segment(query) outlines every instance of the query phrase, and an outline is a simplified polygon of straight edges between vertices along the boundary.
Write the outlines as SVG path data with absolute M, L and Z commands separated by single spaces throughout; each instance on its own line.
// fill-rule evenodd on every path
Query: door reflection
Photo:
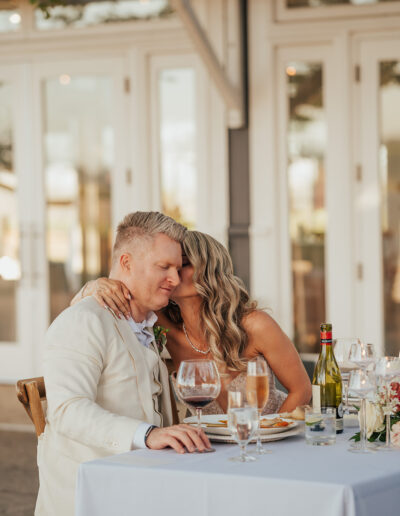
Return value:
M 20 244 L 20 236 L 18 227 L 17 194 L 17 178 L 13 168 L 12 118 L 12 89 L 10 84 L 0 82 L 0 341 L 7 342 L 13 342 L 17 341 L 16 328 L 16 315 L 17 311 L 16 296 L 21 274 L 19 250 Z

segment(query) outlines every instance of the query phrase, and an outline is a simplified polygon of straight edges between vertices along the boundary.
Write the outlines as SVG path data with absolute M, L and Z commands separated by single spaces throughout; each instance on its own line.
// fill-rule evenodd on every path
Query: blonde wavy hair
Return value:
M 242 281 L 234 275 L 232 261 L 228 252 L 224 246 L 212 237 L 204 233 L 196 231 L 188 231 L 182 243 L 183 250 L 194 269 L 193 281 L 196 289 L 202 300 L 200 315 L 201 325 L 214 358 L 217 362 L 226 364 L 227 368 L 232 371 L 243 371 L 246 367 L 246 362 L 241 356 L 247 344 L 248 338 L 242 324 L 243 317 L 255 310 L 257 305 L 255 301 L 251 301 L 248 293 Z M 179 308 L 173 301 L 163 311 L 172 322 L 178 324 L 183 322 Z

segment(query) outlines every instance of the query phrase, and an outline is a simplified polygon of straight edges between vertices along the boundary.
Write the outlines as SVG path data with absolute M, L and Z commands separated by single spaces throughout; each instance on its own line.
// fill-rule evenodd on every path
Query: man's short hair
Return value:
M 182 225 L 170 217 L 159 212 L 147 212 L 137 211 L 126 215 L 117 228 L 115 242 L 113 247 L 112 258 L 113 262 L 119 254 L 122 249 L 127 245 L 133 244 L 140 239 L 151 239 L 156 235 L 160 233 L 164 234 L 178 243 L 182 243 L 186 234 L 187 229 Z

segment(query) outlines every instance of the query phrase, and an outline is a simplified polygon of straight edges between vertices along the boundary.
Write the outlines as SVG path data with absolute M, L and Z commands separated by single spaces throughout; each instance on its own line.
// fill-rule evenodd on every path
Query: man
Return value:
M 40 485 L 35 514 L 39 516 L 72 516 L 74 512 L 74 493 L 77 470 L 81 462 L 138 448 L 160 449 L 169 446 L 179 452 L 201 450 L 211 446 L 207 437 L 187 425 L 168 426 L 172 422 L 167 369 L 159 356 L 152 331 L 152 327 L 156 319 L 154 312 L 167 305 L 174 288 L 178 285 L 181 266 L 181 245 L 186 229 L 169 217 L 156 212 L 136 212 L 125 217 L 118 227 L 112 257 L 112 267 L 110 277 L 122 281 L 131 292 L 130 304 L 132 319 L 126 320 L 103 308 L 92 298 L 88 297 L 62 312 L 47 331 L 44 358 L 44 373 L 48 405 L 46 431 L 39 437 L 38 458 Z

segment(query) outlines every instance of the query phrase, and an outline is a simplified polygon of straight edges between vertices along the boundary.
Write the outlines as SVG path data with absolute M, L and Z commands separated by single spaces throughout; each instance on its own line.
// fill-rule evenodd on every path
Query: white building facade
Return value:
M 230 204 L 229 129 L 233 127 L 231 109 L 181 18 L 170 12 L 166 1 L 154 0 L 130 11 L 126 6 L 142 2 L 126 1 L 124 9 L 105 11 L 106 2 L 92 3 L 98 9 L 59 11 L 59 16 L 47 21 L 26 1 L 0 8 L 0 271 L 0 382 L 41 374 L 41 350 L 45 329 L 85 281 L 108 272 L 112 233 L 122 216 L 133 210 L 162 210 L 227 244 L 234 206 Z M 319 322 L 332 321 L 336 336 L 357 336 L 375 343 L 382 352 L 395 354 L 400 342 L 400 178 L 396 155 L 400 155 L 400 36 L 400 2 L 320 6 L 309 2 L 247 0 L 248 121 L 249 165 L 242 170 L 250 184 L 249 225 L 251 291 L 262 307 L 267 307 L 304 353 L 317 349 Z M 232 6 L 237 0 L 199 0 L 191 2 L 212 50 L 229 78 L 246 73 L 246 67 L 237 69 L 231 52 L 237 43 Z

